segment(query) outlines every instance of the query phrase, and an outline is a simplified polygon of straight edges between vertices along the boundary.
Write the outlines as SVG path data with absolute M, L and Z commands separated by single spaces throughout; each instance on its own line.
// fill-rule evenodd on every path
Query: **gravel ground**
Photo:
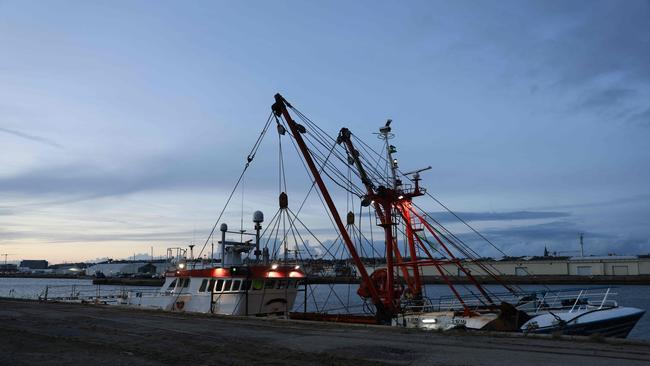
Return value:
M 178 314 L 113 307 L 9 300 L 0 300 L 0 365 L 62 365 L 81 364 L 104 365 L 320 365 L 484 365 L 650 365 L 650 343 L 628 342 L 562 338 L 562 339 L 465 333 L 438 333 L 377 326 L 362 326 L 257 318 L 241 318 Z

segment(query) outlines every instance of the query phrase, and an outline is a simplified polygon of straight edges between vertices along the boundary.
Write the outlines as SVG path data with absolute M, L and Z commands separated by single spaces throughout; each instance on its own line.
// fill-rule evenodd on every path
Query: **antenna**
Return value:
M 406 176 L 411 175 L 413 175 L 413 179 L 415 180 L 419 179 L 419 173 L 423 172 L 424 171 L 432 169 L 431 165 L 430 167 L 429 165 L 428 167 L 404 173 L 402 174 Z
M 384 140 L 386 151 L 386 158 L 388 163 L 390 167 L 391 178 L 393 187 L 391 188 L 397 189 L 401 182 L 397 178 L 398 160 L 393 158 L 393 153 L 397 152 L 395 146 L 389 144 L 389 140 L 395 137 L 390 126 L 392 122 L 392 119 L 387 119 L 385 125 L 379 129 L 379 133 L 377 133 L 377 138 Z
M 8 256 L 12 256 L 14 254 L 4 253 L 2 254 L 0 254 L 2 256 L 4 256 L 4 264 L 6 267 L 7 263 L 7 258 Z
M 581 257 L 584 257 L 584 240 L 583 242 L 584 237 L 584 233 L 580 233 L 580 251 Z

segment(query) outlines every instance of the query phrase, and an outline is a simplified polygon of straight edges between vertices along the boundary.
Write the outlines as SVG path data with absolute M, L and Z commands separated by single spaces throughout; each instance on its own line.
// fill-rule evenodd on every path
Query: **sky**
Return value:
M 344 125 L 377 146 L 373 132 L 391 117 L 401 166 L 405 170 L 434 166 L 422 176 L 429 191 L 511 255 L 540 255 L 545 248 L 566 255 L 577 254 L 579 233 L 585 233 L 586 255 L 650 253 L 650 1 L 331 1 L 325 2 L 269 1 L 0 1 L 0 254 L 8 254 L 8 260 L 45 259 L 56 263 L 150 254 L 165 255 L 165 248 L 204 243 L 270 111 L 274 93 L 279 92 L 332 136 Z M 232 227 L 239 227 L 243 207 L 246 227 L 253 209 L 261 209 L 270 217 L 276 209 L 278 188 L 277 132 L 270 131 L 244 183 L 244 200 L 226 212 Z M 298 203 L 310 185 L 292 148 L 285 148 L 292 202 Z M 305 221 L 331 239 L 320 204 L 313 203 L 304 208 Z M 493 255 L 484 244 L 476 243 L 480 254 Z M 449 223 L 462 234 L 468 229 Z M 425 206 L 434 213 L 441 207 Z

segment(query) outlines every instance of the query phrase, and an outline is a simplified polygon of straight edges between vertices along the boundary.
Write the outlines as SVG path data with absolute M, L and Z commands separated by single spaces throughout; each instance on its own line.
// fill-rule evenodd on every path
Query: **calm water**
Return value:
M 4 278 L 0 278 L 0 297 L 30 298 L 34 299 L 42 295 L 44 289 L 48 285 L 48 297 L 59 296 L 68 296 L 72 293 L 78 293 L 89 296 L 110 294 L 122 289 L 152 291 L 156 288 L 149 287 L 143 288 L 105 285 L 99 286 L 92 285 L 92 280 L 52 279 Z M 356 294 L 357 285 L 312 285 L 307 293 L 307 311 L 326 309 L 330 311 L 343 311 L 346 306 L 353 312 L 363 312 L 362 302 Z M 620 305 L 650 310 L 650 286 L 628 285 L 619 285 L 612 291 L 617 293 L 616 299 Z M 628 338 L 650 340 L 650 315 L 646 313 L 630 334 Z M 432 297 L 452 295 L 450 291 L 446 285 L 426 285 L 426 295 Z M 546 288 L 554 289 L 602 287 L 602 285 L 595 286 L 581 285 L 547 285 Z M 300 292 L 296 301 L 296 310 L 301 311 L 304 307 L 304 293 Z M 533 291 L 546 289 L 541 285 L 521 285 L 521 289 Z M 496 292 L 502 292 L 502 289 L 497 286 L 486 285 L 487 289 Z

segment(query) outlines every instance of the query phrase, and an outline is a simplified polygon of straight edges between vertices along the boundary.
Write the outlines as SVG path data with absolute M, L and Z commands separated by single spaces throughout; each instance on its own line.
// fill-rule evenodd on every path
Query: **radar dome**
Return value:
M 253 222 L 256 223 L 261 223 L 264 221 L 264 217 L 263 212 L 258 210 L 259 211 L 255 211 L 253 215 Z

